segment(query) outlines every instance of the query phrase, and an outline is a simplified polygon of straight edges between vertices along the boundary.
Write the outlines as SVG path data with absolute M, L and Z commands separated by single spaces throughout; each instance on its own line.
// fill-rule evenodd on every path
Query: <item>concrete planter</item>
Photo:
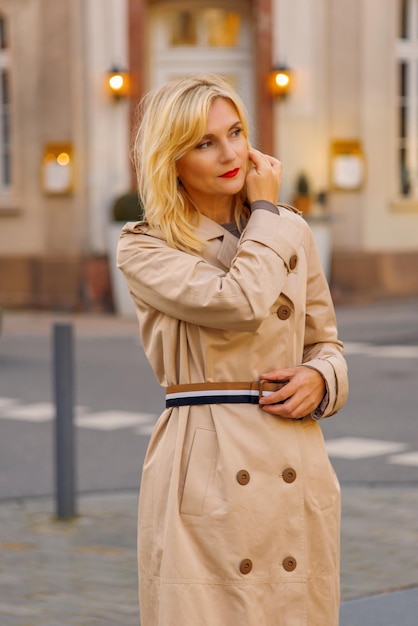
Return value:
M 328 283 L 330 283 L 331 267 L 332 241 L 331 234 L 331 227 L 332 217 L 328 215 L 322 216 L 316 216 L 312 215 L 305 218 L 309 225 L 315 240 L 318 250 L 322 266 Z
M 109 224 L 107 236 L 108 246 L 108 254 L 113 297 L 116 313 L 122 316 L 135 316 L 135 307 L 124 277 L 122 273 L 116 266 L 116 253 L 120 234 L 125 222 L 116 221 Z

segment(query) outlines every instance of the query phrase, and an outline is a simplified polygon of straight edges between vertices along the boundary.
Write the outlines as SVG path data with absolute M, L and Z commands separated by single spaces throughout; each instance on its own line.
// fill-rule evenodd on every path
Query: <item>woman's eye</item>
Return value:
M 243 129 L 241 128 L 237 128 L 232 131 L 232 136 L 234 137 L 238 137 L 243 131 Z
M 210 141 L 206 141 L 204 142 L 203 142 L 196 147 L 199 150 L 204 149 L 210 146 L 211 144 L 211 142 Z

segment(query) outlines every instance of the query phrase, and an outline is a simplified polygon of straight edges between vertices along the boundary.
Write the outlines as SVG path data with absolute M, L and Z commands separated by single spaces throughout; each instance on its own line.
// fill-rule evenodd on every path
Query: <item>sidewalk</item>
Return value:
M 55 504 L 51 498 L 0 502 L 0 623 L 5 626 L 130 626 L 139 624 L 137 594 L 136 551 L 136 527 L 137 493 L 123 493 L 82 495 L 77 501 L 78 517 L 71 521 L 58 521 L 54 518 Z M 418 493 L 416 489 L 343 487 L 342 560 L 342 604 L 340 626 L 417 626 L 418 620 Z

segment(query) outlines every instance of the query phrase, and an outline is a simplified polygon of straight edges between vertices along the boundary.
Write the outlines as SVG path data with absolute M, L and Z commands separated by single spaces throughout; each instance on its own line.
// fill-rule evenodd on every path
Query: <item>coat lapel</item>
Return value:
M 228 269 L 237 251 L 238 239 L 219 224 L 201 214 L 199 224 L 196 231 L 198 237 L 207 242 L 202 252 L 202 257 L 211 264 L 223 269 Z
M 219 224 L 204 215 L 200 215 L 199 223 L 196 229 L 197 236 L 206 243 L 202 251 L 201 256 L 209 263 L 224 270 L 229 269 L 232 261 L 236 253 L 239 240 L 233 235 Z M 142 232 L 147 235 L 163 239 L 161 232 L 150 228 L 145 221 L 134 223 L 128 223 L 123 229 L 128 232 Z

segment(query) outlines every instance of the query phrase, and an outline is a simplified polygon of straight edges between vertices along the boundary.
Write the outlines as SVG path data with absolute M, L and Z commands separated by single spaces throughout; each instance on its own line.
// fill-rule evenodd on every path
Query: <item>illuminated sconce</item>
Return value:
M 288 67 L 284 66 L 279 66 L 278 68 L 274 68 L 270 73 L 268 79 L 268 84 L 271 95 L 277 97 L 281 98 L 286 97 L 291 90 L 292 84 L 293 72 Z
M 129 93 L 129 74 L 126 70 L 122 70 L 114 66 L 107 74 L 107 83 L 108 91 L 112 96 L 115 100 L 119 100 L 128 97 Z
M 52 143 L 45 145 L 42 161 L 41 174 L 41 184 L 43 193 L 47 195 L 70 195 L 73 191 L 74 182 L 73 159 L 73 151 L 72 144 L 68 143 Z
M 360 141 L 355 139 L 347 140 L 336 140 L 332 142 L 331 149 L 331 180 L 332 188 L 336 190 L 349 191 L 355 191 L 361 189 L 365 178 L 365 158 L 362 145 Z

